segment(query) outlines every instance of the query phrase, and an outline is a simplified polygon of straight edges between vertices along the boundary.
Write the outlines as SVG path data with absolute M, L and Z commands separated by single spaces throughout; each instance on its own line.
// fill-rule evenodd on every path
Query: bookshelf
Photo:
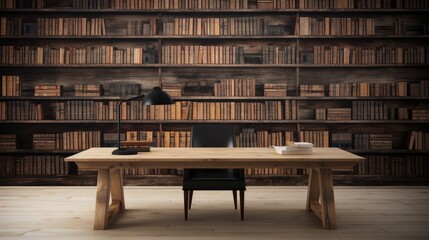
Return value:
M 428 184 L 429 168 L 427 160 L 429 153 L 427 134 L 429 101 L 428 71 L 429 61 L 429 4 L 425 1 L 404 0 L 398 1 L 351 1 L 289 0 L 266 1 L 248 0 L 213 1 L 199 0 L 177 1 L 155 0 L 147 1 L 71 0 L 41 1 L 0 0 L 0 20 L 2 95 L 0 99 L 0 134 L 1 160 L 0 184 L 76 184 L 83 185 L 95 183 L 95 173 L 79 171 L 73 164 L 64 166 L 61 159 L 89 146 L 111 146 L 116 142 L 112 137 L 116 131 L 116 103 L 123 97 L 146 92 L 154 86 L 171 87 L 177 104 L 171 108 L 143 107 L 131 102 L 124 107 L 123 132 L 145 132 L 151 136 L 155 146 L 186 146 L 190 125 L 197 123 L 233 123 L 237 130 L 237 147 L 281 145 L 287 140 L 311 141 L 320 146 L 338 146 L 368 158 L 350 172 L 338 172 L 335 177 L 340 184 Z M 246 173 L 250 184 L 305 184 L 306 169 L 251 169 Z M 138 172 L 126 172 L 126 182 L 130 184 L 180 184 L 180 169 L 162 170 L 152 169 Z

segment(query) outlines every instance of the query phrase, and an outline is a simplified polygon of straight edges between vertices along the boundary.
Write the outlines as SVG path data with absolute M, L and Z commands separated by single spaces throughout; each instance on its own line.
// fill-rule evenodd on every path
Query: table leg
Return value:
M 113 206 L 117 206 L 119 212 L 124 212 L 125 208 L 124 196 L 123 185 L 123 180 L 122 173 L 121 169 L 112 169 L 110 170 L 111 182 L 111 192 L 112 202 L 111 209 Z
M 309 181 L 306 210 L 312 212 L 321 219 L 322 223 L 324 229 L 336 229 L 336 222 L 335 205 L 331 169 L 310 169 Z
M 96 200 L 95 213 L 94 226 L 94 230 L 103 230 L 107 228 L 108 218 L 108 212 L 110 197 L 110 169 L 99 169 L 98 172 L 97 187 Z
M 311 212 L 313 211 L 311 206 L 317 203 L 318 205 L 319 201 L 320 194 L 319 187 L 319 175 L 316 169 L 310 169 L 308 187 L 307 202 L 306 207 L 307 211 Z
M 332 178 L 331 169 L 320 169 L 319 173 L 320 179 L 320 194 L 322 222 L 324 229 L 337 229 L 336 222 L 335 203 L 334 199 L 333 182 Z

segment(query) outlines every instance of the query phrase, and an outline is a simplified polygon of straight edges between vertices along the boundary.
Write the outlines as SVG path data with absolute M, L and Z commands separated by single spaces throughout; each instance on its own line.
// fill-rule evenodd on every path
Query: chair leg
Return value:
M 244 190 L 240 190 L 240 206 L 241 220 L 244 220 Z
M 188 218 L 188 193 L 189 195 L 188 190 L 183 190 L 184 194 L 184 216 L 186 221 Z
M 189 190 L 189 209 L 191 209 L 192 202 L 193 196 L 193 190 Z
M 236 190 L 232 190 L 233 194 L 234 204 L 235 209 L 237 209 L 237 191 Z

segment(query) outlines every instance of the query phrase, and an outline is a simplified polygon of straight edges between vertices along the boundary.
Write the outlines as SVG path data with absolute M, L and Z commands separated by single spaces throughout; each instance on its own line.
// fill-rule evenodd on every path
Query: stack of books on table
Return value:
M 313 144 L 314 143 L 304 142 L 287 142 L 287 145 L 285 146 L 274 146 L 276 153 L 284 155 L 289 154 L 312 154 Z

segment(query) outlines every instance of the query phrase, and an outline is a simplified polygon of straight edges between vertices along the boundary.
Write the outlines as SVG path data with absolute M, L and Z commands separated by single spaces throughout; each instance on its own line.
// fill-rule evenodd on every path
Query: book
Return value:
M 289 154 L 312 154 L 313 144 L 314 143 L 306 142 L 297 142 L 287 141 L 286 146 L 273 146 L 274 150 L 275 148 L 276 153 L 284 155 Z

